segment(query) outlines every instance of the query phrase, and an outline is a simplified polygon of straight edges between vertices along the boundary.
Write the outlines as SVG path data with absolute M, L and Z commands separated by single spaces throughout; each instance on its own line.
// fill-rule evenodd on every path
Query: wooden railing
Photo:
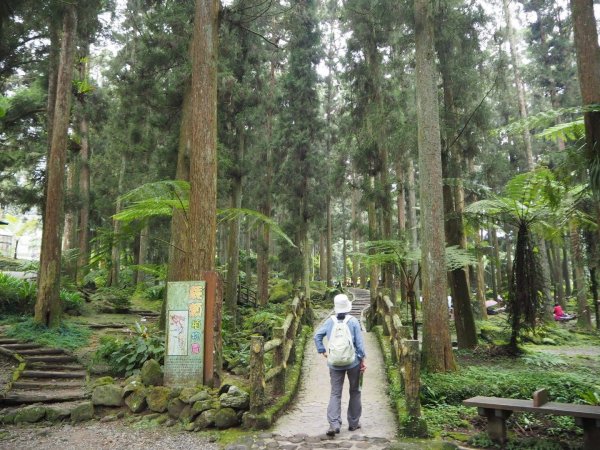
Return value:
M 419 341 L 410 339 L 411 335 L 411 327 L 402 325 L 399 315 L 400 309 L 399 305 L 394 305 L 388 297 L 380 294 L 373 299 L 367 313 L 367 330 L 378 325 L 382 326 L 384 335 L 390 337 L 392 360 L 398 367 L 402 376 L 401 381 L 404 387 L 407 413 L 411 417 L 416 418 L 420 417 L 420 401 L 419 397 L 420 381 L 420 356 Z
M 280 395 L 285 392 L 287 364 L 293 364 L 295 356 L 295 344 L 298 333 L 302 329 L 302 324 L 308 322 L 309 301 L 301 293 L 288 307 L 288 311 L 282 326 L 273 329 L 273 339 L 264 342 L 264 336 L 252 336 L 250 351 L 250 382 L 251 386 L 250 403 L 250 413 L 256 416 L 265 410 L 266 402 L 265 391 L 267 382 L 272 381 L 273 395 Z M 273 353 L 272 367 L 268 369 L 265 366 L 265 354 L 272 351 Z

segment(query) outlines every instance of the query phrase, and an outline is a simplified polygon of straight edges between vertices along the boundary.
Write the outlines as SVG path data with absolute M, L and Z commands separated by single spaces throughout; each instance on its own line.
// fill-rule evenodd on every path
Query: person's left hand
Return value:
M 361 373 L 363 373 L 365 372 L 367 367 L 365 363 L 365 359 L 361 360 L 360 364 L 360 368 L 359 369 Z

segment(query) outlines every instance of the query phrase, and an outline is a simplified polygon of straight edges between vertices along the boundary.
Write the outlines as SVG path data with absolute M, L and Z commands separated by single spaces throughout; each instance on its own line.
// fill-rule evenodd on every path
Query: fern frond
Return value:
M 476 255 L 472 252 L 468 250 L 461 248 L 458 246 L 450 246 L 446 247 L 445 256 L 445 261 L 447 270 L 450 271 L 463 268 L 464 267 L 472 265 L 476 265 L 478 262 Z
M 583 117 L 574 121 L 558 124 L 545 129 L 535 135 L 538 138 L 553 141 L 555 142 L 559 140 L 568 141 L 576 141 L 585 137 L 584 119 Z
M 297 247 L 290 238 L 273 219 L 255 210 L 243 208 L 227 208 L 225 209 L 218 209 L 217 214 L 219 222 L 230 221 L 240 219 L 250 219 L 249 226 L 256 226 L 260 224 L 266 225 L 273 232 L 280 237 L 292 247 Z

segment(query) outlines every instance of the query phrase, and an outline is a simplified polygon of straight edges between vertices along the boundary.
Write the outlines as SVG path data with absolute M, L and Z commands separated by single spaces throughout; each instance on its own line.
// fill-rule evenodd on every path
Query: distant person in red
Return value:
M 574 315 L 570 315 L 564 312 L 560 304 L 556 303 L 554 307 L 554 319 L 557 321 L 566 321 L 571 320 L 576 318 L 576 316 Z

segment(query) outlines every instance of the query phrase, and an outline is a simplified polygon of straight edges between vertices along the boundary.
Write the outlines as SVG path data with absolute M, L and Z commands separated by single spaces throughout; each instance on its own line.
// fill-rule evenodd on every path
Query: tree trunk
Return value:
M 551 246 L 551 251 L 553 258 L 553 263 L 552 267 L 554 275 L 555 285 L 556 300 L 561 306 L 565 307 L 564 289 L 562 277 L 561 266 L 561 259 L 560 250 L 557 242 L 553 242 Z
M 577 61 L 579 83 L 584 106 L 600 104 L 600 47 L 598 43 L 598 37 L 597 24 L 594 13 L 594 2 L 590 0 L 571 0 L 571 5 Z M 597 199 L 600 194 L 600 111 L 584 111 L 584 121 L 586 137 L 586 146 L 585 155 L 590 165 L 589 174 L 591 187 L 595 194 L 596 211 L 600 211 L 600 206 Z
M 452 351 L 448 321 L 447 289 L 446 278 L 442 180 L 441 151 L 438 102 L 437 97 L 437 80 L 433 33 L 432 3 L 428 0 L 415 0 L 416 70 L 416 88 L 418 135 L 422 229 L 422 273 L 424 300 L 423 305 L 423 365 L 426 370 L 432 372 L 442 372 L 456 369 Z
M 322 281 L 327 281 L 327 267 L 326 259 L 327 261 L 326 248 L 326 230 L 321 230 L 319 234 L 319 279 Z
M 215 263 L 217 163 L 217 64 L 219 0 L 196 0 L 193 35 L 191 47 L 191 69 L 192 73 L 191 94 L 191 115 L 194 119 L 191 123 L 190 178 L 189 224 L 190 252 L 190 271 L 189 275 L 191 280 L 200 279 L 202 271 L 214 271 Z
M 120 233 L 122 226 L 121 221 L 113 220 L 113 238 L 111 254 L 111 268 L 107 282 L 107 286 L 118 287 L 120 282 L 120 266 L 121 254 Z M 117 197 L 116 201 L 115 214 L 120 213 L 122 206 L 122 202 L 120 197 L 123 193 L 124 189 L 125 171 L 126 173 L 127 158 L 125 152 L 121 156 L 121 165 L 119 173 L 117 189 Z
M 489 319 L 488 318 L 486 303 L 486 298 L 485 294 L 486 290 L 485 281 L 485 271 L 483 257 L 483 253 L 481 247 L 481 241 L 482 243 L 480 232 L 481 230 L 478 229 L 475 235 L 475 245 L 478 250 L 477 253 L 477 259 L 478 261 L 476 273 L 477 287 L 477 294 L 476 294 L 479 306 L 481 313 L 481 319 L 485 320 Z
M 80 129 L 81 141 L 79 156 L 80 156 L 79 183 L 79 194 L 80 198 L 79 221 L 78 245 L 79 253 L 77 265 L 77 280 L 81 283 L 86 272 L 86 267 L 89 262 L 89 227 L 90 205 L 90 176 L 89 157 L 90 153 L 89 148 L 89 126 L 84 112 L 82 110 L 79 125 Z
M 355 189 L 351 189 L 351 216 L 352 226 L 351 230 L 352 248 L 352 272 L 351 277 L 353 286 L 358 286 L 359 272 L 359 259 L 355 256 L 358 250 L 358 233 L 357 228 L 358 224 L 357 211 L 357 199 L 358 191 Z M 361 277 L 361 281 L 364 285 L 364 278 Z
M 331 200 L 331 196 L 328 196 L 327 201 L 326 215 L 327 217 L 326 240 L 325 239 L 326 249 L 326 274 L 327 286 L 333 286 L 333 227 L 332 223 Z
M 227 274 L 225 305 L 228 311 L 232 315 L 235 324 L 237 311 L 237 295 L 239 279 L 240 219 L 237 217 L 229 223 L 228 243 Z M 245 134 L 243 125 L 238 127 L 237 133 L 239 141 L 237 151 L 234 157 L 235 173 L 231 182 L 231 207 L 240 209 L 242 205 L 242 170 L 245 148 Z
M 562 247 L 562 275 L 564 280 L 565 286 L 565 295 L 568 299 L 572 294 L 571 284 L 571 280 L 569 268 L 569 263 L 567 245 L 565 242 Z M 566 243 L 566 238 L 565 241 Z
M 520 72 L 520 65 L 517 54 L 516 41 L 514 30 L 512 23 L 509 7 L 509 0 L 502 0 L 503 8 L 508 36 L 515 83 L 517 89 L 519 112 L 521 119 L 526 119 L 528 116 L 526 104 L 524 87 Z M 526 126 L 523 132 L 523 137 L 525 145 L 526 155 L 526 170 L 529 171 L 533 170 L 534 164 L 533 155 L 529 130 L 528 130 Z
M 404 170 L 399 157 L 396 160 L 396 178 L 398 190 L 397 197 L 397 209 L 398 231 L 398 239 L 402 240 L 406 238 L 406 200 L 404 184 Z M 401 262 L 402 268 L 399 275 L 400 277 L 400 296 L 402 301 L 406 301 L 408 299 L 407 290 L 407 285 L 408 281 L 406 276 L 407 264 L 403 261 Z
M 410 230 L 410 245 L 411 251 L 416 251 L 419 245 L 418 238 L 417 208 L 416 199 L 415 176 L 414 160 L 411 157 L 408 162 L 408 172 L 407 176 L 408 188 L 408 227 Z M 420 306 L 419 300 L 421 296 L 421 286 L 420 279 L 417 275 L 419 269 L 417 261 L 412 263 L 411 273 L 410 274 L 412 278 L 417 277 L 415 281 L 414 284 L 414 289 L 416 301 L 415 306 L 416 308 Z
M 67 134 L 70 117 L 71 92 L 74 52 L 74 43 L 77 25 L 76 5 L 74 1 L 67 6 L 63 20 L 63 27 L 59 66 L 56 87 L 55 105 L 53 109 L 54 114 L 51 130 L 51 142 L 49 156 L 47 162 L 46 199 L 45 203 L 38 287 L 35 309 L 35 322 L 51 327 L 59 326 L 62 309 L 59 296 L 60 284 L 61 254 L 61 223 L 64 204 L 63 190 L 67 143 Z
M 71 161 L 68 162 L 66 168 L 66 196 L 67 202 L 65 206 L 64 228 L 63 239 L 63 252 L 76 249 L 77 235 L 77 210 L 75 206 L 75 202 L 77 178 L 76 158 L 71 154 Z M 69 257 L 65 262 L 64 273 L 75 281 L 77 267 L 75 259 L 70 254 Z
M 369 240 L 374 241 L 378 239 L 377 228 L 377 221 L 375 200 L 369 199 L 368 204 L 368 220 Z M 370 268 L 369 288 L 371 298 L 375 298 L 377 295 L 379 276 L 379 270 L 376 264 L 372 264 Z M 370 177 L 370 189 L 373 190 L 375 184 L 374 177 Z
M 573 257 L 573 263 L 575 275 L 575 280 L 577 287 L 577 304 L 578 308 L 577 317 L 577 325 L 582 328 L 587 329 L 591 329 L 592 327 L 590 309 L 587 300 L 587 284 L 585 279 L 584 256 L 578 226 L 571 220 L 570 227 L 570 238 Z
M 146 264 L 147 258 L 149 238 L 150 229 L 147 223 L 140 232 L 139 237 L 139 243 L 137 257 L 137 265 L 141 266 Z M 145 279 L 145 275 L 143 271 L 138 269 L 136 272 L 134 283 L 139 284 L 143 283 Z

